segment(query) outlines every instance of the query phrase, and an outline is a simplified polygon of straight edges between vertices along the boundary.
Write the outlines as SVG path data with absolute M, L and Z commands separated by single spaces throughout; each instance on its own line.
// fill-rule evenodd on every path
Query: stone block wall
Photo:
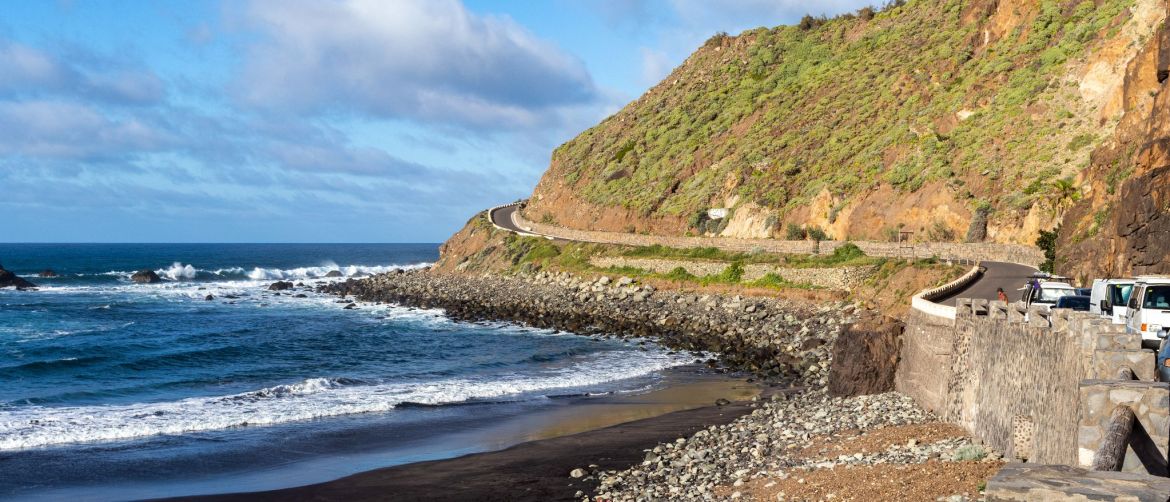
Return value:
M 1078 426 L 1078 463 L 1083 467 L 1091 466 L 1113 411 L 1117 406 L 1129 406 L 1135 413 L 1135 429 L 1139 426 L 1146 436 L 1133 439 L 1127 449 L 1123 471 L 1145 474 L 1155 469 L 1157 475 L 1167 476 L 1165 460 L 1170 449 L 1170 385 L 1164 382 L 1107 380 L 1094 379 L 1081 381 L 1079 394 L 1082 410 Z M 1151 462 L 1145 462 L 1134 448 L 1156 449 L 1155 457 L 1161 457 Z
M 947 402 L 942 414 L 943 419 L 964 426 L 983 442 L 1004 453 L 1009 458 L 1026 459 L 1032 462 L 1072 464 L 1076 461 L 1077 447 L 1076 437 L 1079 408 L 1078 385 L 1085 372 L 1082 348 L 1082 334 L 1068 329 L 1052 329 L 1047 318 L 1037 311 L 1029 312 L 1028 317 L 1003 315 L 1018 312 L 1002 302 L 967 302 L 958 306 L 952 342 L 953 350 L 946 391 Z
M 580 230 L 529 221 L 518 210 L 515 214 L 517 225 L 534 233 L 576 241 L 635 246 L 659 245 L 677 248 L 711 247 L 734 252 L 750 252 L 761 251 L 782 254 L 807 254 L 830 253 L 845 242 L 841 241 L 793 241 L 770 239 L 750 239 L 648 235 L 628 233 Z M 865 241 L 854 241 L 866 254 L 872 256 L 911 259 L 936 257 L 945 260 L 990 261 L 1018 263 L 1035 267 L 1045 259 L 1038 248 L 1022 245 L 987 243 L 900 243 Z
M 915 311 L 907 318 L 895 389 L 906 394 L 947 421 L 962 425 L 981 441 L 1015 459 L 1025 459 L 1030 462 L 1077 465 L 1084 455 L 1078 438 L 1085 417 L 1083 380 L 1090 378 L 1115 378 L 1119 367 L 1130 367 L 1139 379 L 1152 380 L 1154 369 L 1153 353 L 1140 350 L 1140 337 L 1119 332 L 1119 327 L 1090 314 L 1063 310 L 1022 312 L 1014 305 L 983 300 L 960 300 L 954 321 Z M 1166 426 L 1167 405 L 1164 400 L 1147 403 L 1148 427 L 1160 430 Z
M 767 264 L 746 264 L 744 268 L 743 281 L 754 281 L 770 273 L 776 274 L 788 282 L 842 291 L 849 291 L 872 274 L 872 267 L 801 268 L 784 267 Z M 631 267 L 658 273 L 668 273 L 679 267 L 696 276 L 702 276 L 719 274 L 731 264 L 725 262 L 709 261 L 614 257 L 598 257 L 590 260 L 592 265 L 603 268 L 614 267 Z

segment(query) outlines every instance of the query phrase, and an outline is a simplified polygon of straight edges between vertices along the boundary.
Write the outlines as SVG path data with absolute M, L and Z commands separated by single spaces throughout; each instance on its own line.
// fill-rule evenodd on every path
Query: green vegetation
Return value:
M 753 29 L 736 37 L 716 35 L 661 84 L 635 102 L 556 150 L 554 166 L 575 193 L 592 204 L 624 207 L 645 215 L 691 216 L 692 230 L 712 230 L 701 214 L 727 186 L 742 200 L 778 210 L 781 221 L 825 189 L 847 203 L 881 182 L 912 193 L 933 182 L 962 188 L 997 211 L 1024 209 L 1053 195 L 1048 185 L 1055 177 L 1083 168 L 1088 149 L 1104 139 L 1094 121 L 1079 116 L 1077 87 L 1066 83 L 1067 65 L 1077 63 L 1105 37 L 1117 34 L 1134 0 L 1039 0 L 1039 13 L 984 47 L 985 19 L 970 20 L 969 3 L 962 0 L 918 0 L 832 19 L 807 17 L 800 25 Z M 817 238 L 810 230 L 787 228 L 787 238 Z
M 1057 238 L 1059 231 L 1059 227 L 1051 231 L 1041 231 L 1035 245 L 1044 251 L 1045 261 L 1040 264 L 1039 269 L 1044 272 L 1054 272 L 1055 268 Z

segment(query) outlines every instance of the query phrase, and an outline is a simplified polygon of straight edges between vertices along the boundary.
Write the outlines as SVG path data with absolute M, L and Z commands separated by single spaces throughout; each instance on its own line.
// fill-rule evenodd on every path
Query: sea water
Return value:
M 435 244 L 0 244 L 0 265 L 39 285 L 38 291 L 0 290 L 0 498 L 118 499 L 274 488 L 330 479 L 364 469 L 447 456 L 485 448 L 484 442 L 464 445 L 467 435 L 488 422 L 551 405 L 560 397 L 643 391 L 654 386 L 663 370 L 688 363 L 694 358 L 630 341 L 604 340 L 508 324 L 455 322 L 439 311 L 366 304 L 350 310 L 335 296 L 315 293 L 312 287 L 329 281 L 424 266 L 438 258 Z M 154 284 L 134 284 L 129 277 L 140 269 L 152 269 L 164 280 Z M 277 279 L 302 285 L 279 294 L 266 288 Z M 58 277 L 37 277 L 42 269 L 53 269 Z M 333 270 L 344 278 L 325 278 Z

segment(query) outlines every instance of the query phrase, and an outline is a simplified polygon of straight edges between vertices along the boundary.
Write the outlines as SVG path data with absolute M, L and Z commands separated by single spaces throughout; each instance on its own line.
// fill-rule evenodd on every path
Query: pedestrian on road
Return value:
M 997 297 L 999 301 L 1008 302 L 1008 298 L 1002 287 L 1001 288 L 997 288 Z

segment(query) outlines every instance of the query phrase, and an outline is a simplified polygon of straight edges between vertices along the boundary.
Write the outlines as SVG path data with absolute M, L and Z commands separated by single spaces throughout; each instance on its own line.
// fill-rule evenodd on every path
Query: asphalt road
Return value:
M 987 269 L 980 279 L 969 286 L 946 297 L 935 300 L 935 303 L 950 305 L 955 305 L 958 298 L 969 298 L 997 300 L 997 288 L 1003 288 L 1010 302 L 1020 300 L 1022 292 L 1018 291 L 1037 270 L 1028 266 L 1010 263 L 998 262 L 980 262 Z
M 980 262 L 987 269 L 980 279 L 969 286 L 946 297 L 937 299 L 935 303 L 952 305 L 956 304 L 958 298 L 973 298 L 993 300 L 997 300 L 997 288 L 1003 288 L 1010 302 L 1019 300 L 1022 293 L 1018 291 L 1037 270 L 1029 266 L 1002 262 Z M 519 206 L 513 205 L 495 209 L 490 215 L 492 221 L 498 226 L 514 232 L 526 232 L 514 224 L 512 217 Z
M 496 209 L 490 213 L 490 220 L 496 225 L 513 232 L 524 232 L 523 230 L 516 226 L 512 218 L 512 216 L 519 207 L 515 205 L 511 205 Z

